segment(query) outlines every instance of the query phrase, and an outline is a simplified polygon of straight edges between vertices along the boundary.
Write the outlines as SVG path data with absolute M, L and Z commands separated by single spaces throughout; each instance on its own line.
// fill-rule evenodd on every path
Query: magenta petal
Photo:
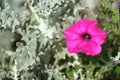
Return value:
M 107 35 L 105 31 L 101 30 L 103 29 L 97 27 L 97 28 L 94 29 L 90 34 L 91 36 L 95 36 L 103 38 L 106 38 Z
M 93 31 L 89 34 L 93 37 L 92 38 L 91 40 L 96 43 L 100 45 L 104 43 L 107 35 L 106 36 L 106 32 L 99 28 L 95 28 L 97 29 L 93 29 L 95 30 Z
M 77 53 L 81 51 L 81 50 L 78 46 L 81 42 L 81 40 L 76 40 L 72 41 L 67 41 L 67 48 L 70 53 L 75 52 L 73 53 Z
M 81 26 L 82 29 L 83 27 L 87 30 L 85 31 L 89 33 L 90 32 L 97 27 L 97 21 L 95 20 L 90 20 L 82 19 L 80 20 Z
M 97 26 L 97 21 L 95 20 L 90 20 L 82 19 L 77 22 L 73 24 L 66 30 L 64 32 L 65 39 L 68 41 L 66 41 L 67 43 L 67 48 L 70 53 L 73 53 L 71 52 L 76 53 L 83 52 L 87 55 L 91 56 L 95 56 L 99 54 L 100 54 L 101 50 L 102 50 L 101 46 L 105 41 L 107 34 L 106 36 L 106 32 L 101 29 Z
M 87 28 L 85 23 L 84 20 L 85 19 L 82 19 L 78 21 L 79 30 L 80 32 L 78 33 L 82 33 L 81 34 L 86 32 Z
M 67 29 L 71 31 L 72 31 L 80 35 L 81 34 L 85 32 L 86 32 L 86 27 L 84 23 L 80 21 L 82 21 L 82 19 L 78 21 L 70 26 L 71 27 Z
M 89 41 L 86 41 L 85 40 L 81 41 L 81 42 L 78 46 L 80 50 L 81 48 L 81 51 L 83 51 L 85 46 L 88 45 Z
M 97 44 L 102 45 L 105 41 L 106 38 L 104 37 L 96 36 L 98 37 L 93 37 L 91 40 Z
M 85 47 L 84 48 L 84 53 L 87 55 L 91 56 L 95 56 L 99 54 L 100 54 L 101 50 L 102 50 L 101 46 L 93 42 L 89 42 L 89 44 Z
M 64 33 L 64 35 L 67 41 L 68 39 L 70 41 L 71 40 L 75 40 L 80 39 L 80 38 L 79 34 L 76 33 L 69 30 L 65 30 Z

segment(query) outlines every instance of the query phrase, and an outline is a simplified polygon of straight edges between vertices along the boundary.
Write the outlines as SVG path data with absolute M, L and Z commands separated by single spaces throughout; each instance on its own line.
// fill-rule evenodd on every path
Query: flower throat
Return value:
M 85 34 L 84 33 L 83 38 L 88 40 L 92 37 L 88 34 Z

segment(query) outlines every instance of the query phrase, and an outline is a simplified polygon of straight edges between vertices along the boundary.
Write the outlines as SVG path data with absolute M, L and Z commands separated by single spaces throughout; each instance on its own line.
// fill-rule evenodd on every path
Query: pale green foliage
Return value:
M 106 68 L 113 66 L 112 63 L 114 61 L 120 63 L 118 62 L 120 57 L 119 53 L 116 57 L 109 58 L 111 59 L 106 66 L 102 67 L 99 71 L 100 72 L 96 72 L 95 76 L 93 76 L 93 72 L 96 66 L 97 65 L 92 65 L 92 61 L 89 65 L 85 65 L 81 64 L 82 60 L 78 55 L 74 54 L 68 54 L 68 52 L 65 45 L 66 44 L 64 39 L 63 32 L 66 28 L 67 28 L 74 22 L 80 19 L 84 13 L 84 17 L 92 18 L 96 19 L 97 15 L 94 11 L 94 8 L 98 4 L 96 0 L 95 5 L 94 7 L 89 5 L 87 7 L 91 8 L 90 9 L 90 16 L 86 10 L 86 6 L 81 5 L 80 4 L 79 0 L 35 0 L 37 1 L 31 0 L 27 0 L 25 1 L 23 0 L 24 4 L 20 7 L 20 5 L 14 5 L 18 7 L 14 8 L 11 4 L 15 4 L 13 3 L 8 3 L 10 2 L 6 0 L 5 4 L 4 9 L 0 9 L 0 30 L 1 28 L 0 37 L 0 62 L 1 66 L 0 71 L 0 80 L 7 77 L 12 79 L 15 80 L 52 80 L 54 77 L 54 80 L 95 80 L 92 78 L 96 78 L 96 80 L 99 80 L 104 72 L 104 71 L 109 70 Z M 60 60 L 64 60 L 63 63 L 60 64 Z M 85 0 L 80 0 L 85 4 Z M 72 61 L 70 61 L 70 58 L 72 58 Z M 62 72 L 65 68 L 66 72 L 64 71 Z M 86 72 L 83 72 L 85 68 Z M 15 44 L 15 46 L 11 45 Z M 71 71 L 71 67 L 73 68 Z M 22 1 L 18 2 L 21 3 Z

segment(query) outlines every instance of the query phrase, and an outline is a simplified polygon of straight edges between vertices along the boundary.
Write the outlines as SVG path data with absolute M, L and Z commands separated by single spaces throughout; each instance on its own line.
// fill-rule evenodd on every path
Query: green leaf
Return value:
M 116 73 L 120 73 L 120 66 L 118 66 L 116 67 L 114 72 Z
M 117 23 L 119 19 L 119 13 L 118 9 L 114 9 L 112 10 L 113 14 L 111 17 L 111 21 L 115 23 Z

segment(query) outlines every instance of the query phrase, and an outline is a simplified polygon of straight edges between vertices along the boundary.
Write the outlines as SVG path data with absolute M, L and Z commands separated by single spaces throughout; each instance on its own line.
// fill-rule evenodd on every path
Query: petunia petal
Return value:
M 107 34 L 106 33 L 106 32 L 99 28 L 97 28 L 93 30 L 90 34 L 92 36 L 91 40 L 100 45 L 104 43 L 106 39 Z
M 68 30 L 72 31 L 79 34 L 79 35 L 81 35 L 86 32 L 86 26 L 85 26 L 84 22 L 82 22 L 82 19 L 71 25 L 70 28 L 68 28 Z M 81 22 L 82 22 L 82 23 Z
M 84 48 L 84 53 L 87 55 L 91 56 L 95 56 L 99 54 L 100 54 L 101 50 L 102 50 L 101 46 L 93 42 L 89 42 L 89 44 L 85 47 Z
M 96 27 L 98 28 L 96 28 L 92 31 L 91 31 L 90 35 L 94 37 L 94 36 L 104 38 L 106 38 L 107 35 L 105 31 L 100 28 Z
M 96 20 L 92 20 L 80 19 L 80 20 L 73 24 L 66 30 L 64 32 L 65 39 L 67 40 L 67 48 L 70 53 L 74 52 L 73 53 L 83 52 L 87 55 L 91 56 L 95 56 L 99 54 L 100 54 L 101 50 L 102 50 L 101 46 L 105 41 L 107 34 L 106 36 L 106 32 L 101 29 L 96 25 L 98 25 Z M 90 39 L 84 39 L 84 33 L 86 36 L 86 34 L 90 36 Z
M 84 19 L 82 19 L 78 21 L 79 30 L 80 32 L 78 33 L 84 34 L 82 33 L 86 33 L 87 27 L 86 26 L 86 22 L 85 24 Z
M 67 41 L 68 39 L 70 41 L 71 40 L 75 40 L 80 39 L 80 38 L 79 34 L 76 33 L 69 30 L 65 30 L 64 33 L 64 35 Z
M 91 40 L 97 44 L 102 45 L 104 43 L 106 38 L 102 36 L 103 37 L 100 36 L 96 36 L 98 37 L 93 37 Z
M 81 19 L 80 22 L 80 28 L 84 28 L 83 27 L 87 30 L 85 31 L 89 33 L 90 32 L 97 27 L 97 21 L 95 20 L 91 20 Z
M 74 52 L 75 53 L 81 52 L 83 49 L 83 48 L 79 46 L 82 45 L 80 46 L 84 45 L 83 46 L 86 44 L 82 43 L 85 41 L 81 40 L 76 40 L 72 41 L 67 41 L 67 48 L 70 53 Z
M 84 40 L 82 41 L 81 42 L 78 46 L 80 50 L 81 49 L 82 52 L 84 50 L 84 46 L 85 47 L 88 45 L 89 41 Z

